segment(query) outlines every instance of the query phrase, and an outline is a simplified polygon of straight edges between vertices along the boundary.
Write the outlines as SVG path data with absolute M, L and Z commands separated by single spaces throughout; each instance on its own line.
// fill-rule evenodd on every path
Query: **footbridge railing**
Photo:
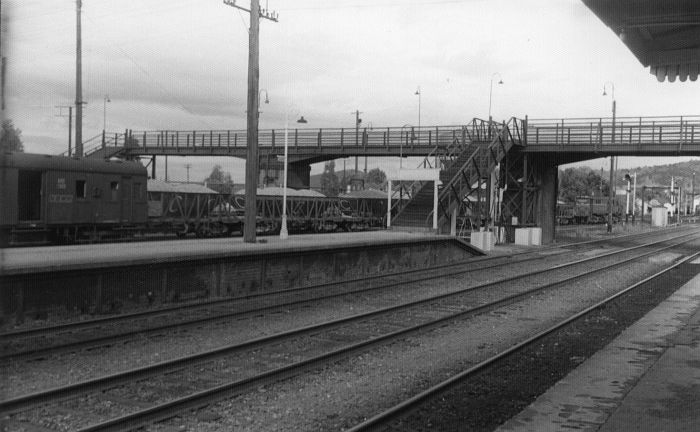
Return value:
M 468 135 L 468 139 L 484 132 L 475 127 L 461 125 L 451 126 L 434 126 L 416 127 L 408 125 L 403 127 L 367 128 L 357 130 L 350 128 L 292 129 L 288 130 L 288 145 L 291 150 L 309 150 L 329 148 L 355 150 L 362 148 L 384 148 L 412 150 L 418 148 L 431 150 L 437 147 L 450 147 L 455 140 L 464 140 L 464 134 Z M 247 134 L 245 130 L 195 130 L 191 131 L 161 130 L 159 131 L 129 131 L 115 140 L 109 140 L 105 145 L 123 148 L 132 153 L 138 153 L 143 150 L 152 153 L 162 149 L 200 150 L 213 149 L 245 149 L 247 144 Z M 258 133 L 258 147 L 274 152 L 283 150 L 285 139 L 285 129 L 261 129 Z M 94 151 L 99 150 L 101 146 L 97 146 Z
M 527 123 L 527 142 L 528 147 L 562 147 L 591 147 L 595 150 L 603 150 L 607 146 L 614 144 L 628 146 L 639 149 L 662 146 L 667 146 L 671 149 L 682 150 L 682 146 L 688 144 L 700 144 L 700 116 L 681 116 L 679 117 L 617 117 L 614 122 L 612 118 L 535 119 L 529 119 Z

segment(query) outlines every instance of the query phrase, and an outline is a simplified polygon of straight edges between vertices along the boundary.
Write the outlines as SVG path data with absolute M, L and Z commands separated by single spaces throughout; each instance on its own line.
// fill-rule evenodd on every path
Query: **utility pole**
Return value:
M 249 13 L 250 17 L 249 44 L 248 69 L 247 118 L 247 150 L 245 176 L 245 191 L 244 228 L 244 243 L 256 243 L 257 200 L 256 196 L 259 170 L 258 134 L 259 82 L 259 23 L 261 17 L 273 21 L 278 22 L 278 14 L 265 10 L 260 9 L 259 0 L 251 0 L 250 9 L 246 9 L 236 4 L 236 0 L 224 0 L 224 4 L 240 9 Z
M 82 100 L 82 53 L 81 30 L 81 14 L 82 0 L 76 0 L 76 68 L 76 98 L 75 102 L 76 110 L 75 152 L 76 156 L 81 157 L 83 156 L 82 134 L 82 120 L 83 116 L 82 111 L 82 106 L 84 102 Z
M 6 109 L 5 98 L 6 76 L 7 60 L 5 55 L 5 46 L 7 43 L 7 38 L 6 33 L 8 33 L 7 24 L 8 22 L 6 16 L 7 14 L 3 15 L 0 8 L 0 111 L 2 111 L 0 117 L 4 118 L 4 110 Z
M 356 152 L 359 148 L 359 126 L 363 120 L 358 116 L 362 113 L 357 110 L 352 114 L 355 114 L 355 130 L 356 134 L 355 138 Z M 358 171 L 358 157 L 356 154 L 355 159 L 355 175 Z
M 59 108 L 59 112 L 58 117 L 66 117 L 61 113 L 60 109 L 63 108 L 68 108 L 69 113 L 68 116 L 69 120 L 68 125 L 68 156 L 70 157 L 72 154 L 72 112 L 73 106 L 56 106 L 56 108 Z
M 189 164 L 185 164 L 185 167 L 187 171 L 187 182 L 189 185 L 190 179 L 189 172 L 192 165 L 188 163 Z
M 610 170 L 610 182 L 609 205 L 609 209 L 607 230 L 608 234 L 612 232 L 613 218 L 613 202 L 615 195 L 614 184 L 615 160 L 615 156 L 611 155 Z M 615 132 L 616 110 L 616 102 L 614 98 L 614 86 L 613 89 L 612 114 L 613 114 L 612 121 L 612 133 L 611 146 L 615 146 Z

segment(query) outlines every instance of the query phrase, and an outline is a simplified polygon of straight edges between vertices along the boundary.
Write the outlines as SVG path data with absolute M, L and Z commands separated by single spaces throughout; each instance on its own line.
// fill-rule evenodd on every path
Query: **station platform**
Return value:
M 82 314 L 121 313 L 148 308 L 167 307 L 173 304 L 257 296 L 361 280 L 376 275 L 396 274 L 464 261 L 485 254 L 460 238 L 430 234 L 395 231 L 367 231 L 363 232 L 293 235 L 284 240 L 276 236 L 259 236 L 256 243 L 245 243 L 241 237 L 206 239 L 192 239 L 7 249 L 0 251 L 0 323 L 16 325 L 30 325 L 29 319 L 40 319 L 47 316 L 52 319 L 71 319 Z
M 697 276 L 601 350 L 570 373 L 520 413 L 499 428 L 498 432 L 600 431 L 605 432 L 647 431 L 687 432 L 700 430 L 700 276 Z
M 231 258 L 264 254 L 293 254 L 311 250 L 318 251 L 336 249 L 340 247 L 372 247 L 447 240 L 455 241 L 465 249 L 476 255 L 482 255 L 481 251 L 462 240 L 454 237 L 422 233 L 385 230 L 344 233 L 310 234 L 291 235 L 283 241 L 279 236 L 258 236 L 255 243 L 247 243 L 240 237 L 132 242 L 14 248 L 0 250 L 0 275 L 8 275 L 97 268 L 138 265 L 156 262 L 185 260 L 189 261 L 206 259 Z

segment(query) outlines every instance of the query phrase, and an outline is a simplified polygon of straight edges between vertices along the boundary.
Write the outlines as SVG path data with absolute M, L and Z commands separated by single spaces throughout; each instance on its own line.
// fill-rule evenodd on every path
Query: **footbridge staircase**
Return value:
M 496 167 L 503 162 L 513 147 L 522 147 L 524 140 L 523 133 L 523 121 L 512 117 L 508 122 L 500 123 L 475 119 L 463 129 L 462 140 L 454 139 L 450 147 L 437 149 L 423 160 L 418 168 L 440 169 L 440 183 L 438 201 L 438 231 L 445 231 L 450 224 L 454 215 L 459 222 L 460 230 L 470 230 L 496 217 L 492 192 L 496 181 L 503 181 L 499 177 Z M 399 183 L 398 196 L 411 198 L 405 200 L 397 199 L 392 209 L 392 228 L 420 231 L 432 229 L 433 223 L 434 193 L 433 182 L 429 181 L 408 182 Z M 505 178 L 505 169 L 500 175 Z

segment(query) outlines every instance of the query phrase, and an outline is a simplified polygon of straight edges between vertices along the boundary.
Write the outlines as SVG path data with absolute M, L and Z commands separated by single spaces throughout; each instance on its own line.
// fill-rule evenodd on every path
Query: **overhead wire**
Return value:
M 195 116 L 197 120 L 209 128 L 214 130 L 214 126 L 194 113 L 182 100 L 173 94 L 165 87 L 159 83 L 157 79 L 150 74 L 149 71 L 119 46 L 113 46 L 114 49 L 136 66 L 138 70 L 148 77 L 151 81 L 160 91 L 174 100 L 178 106 L 186 112 Z M 99 25 L 90 16 L 85 17 L 94 24 Z
M 417 1 L 410 1 L 399 0 L 391 2 L 374 1 L 366 3 L 346 4 L 341 4 L 338 2 L 327 3 L 321 6 L 293 7 L 282 7 L 278 10 L 296 11 L 311 10 L 324 10 L 347 9 L 373 8 L 390 7 L 400 7 L 405 8 L 413 6 L 419 6 L 445 4 L 451 4 L 472 2 L 475 0 L 441 0 L 431 1 L 427 0 Z

